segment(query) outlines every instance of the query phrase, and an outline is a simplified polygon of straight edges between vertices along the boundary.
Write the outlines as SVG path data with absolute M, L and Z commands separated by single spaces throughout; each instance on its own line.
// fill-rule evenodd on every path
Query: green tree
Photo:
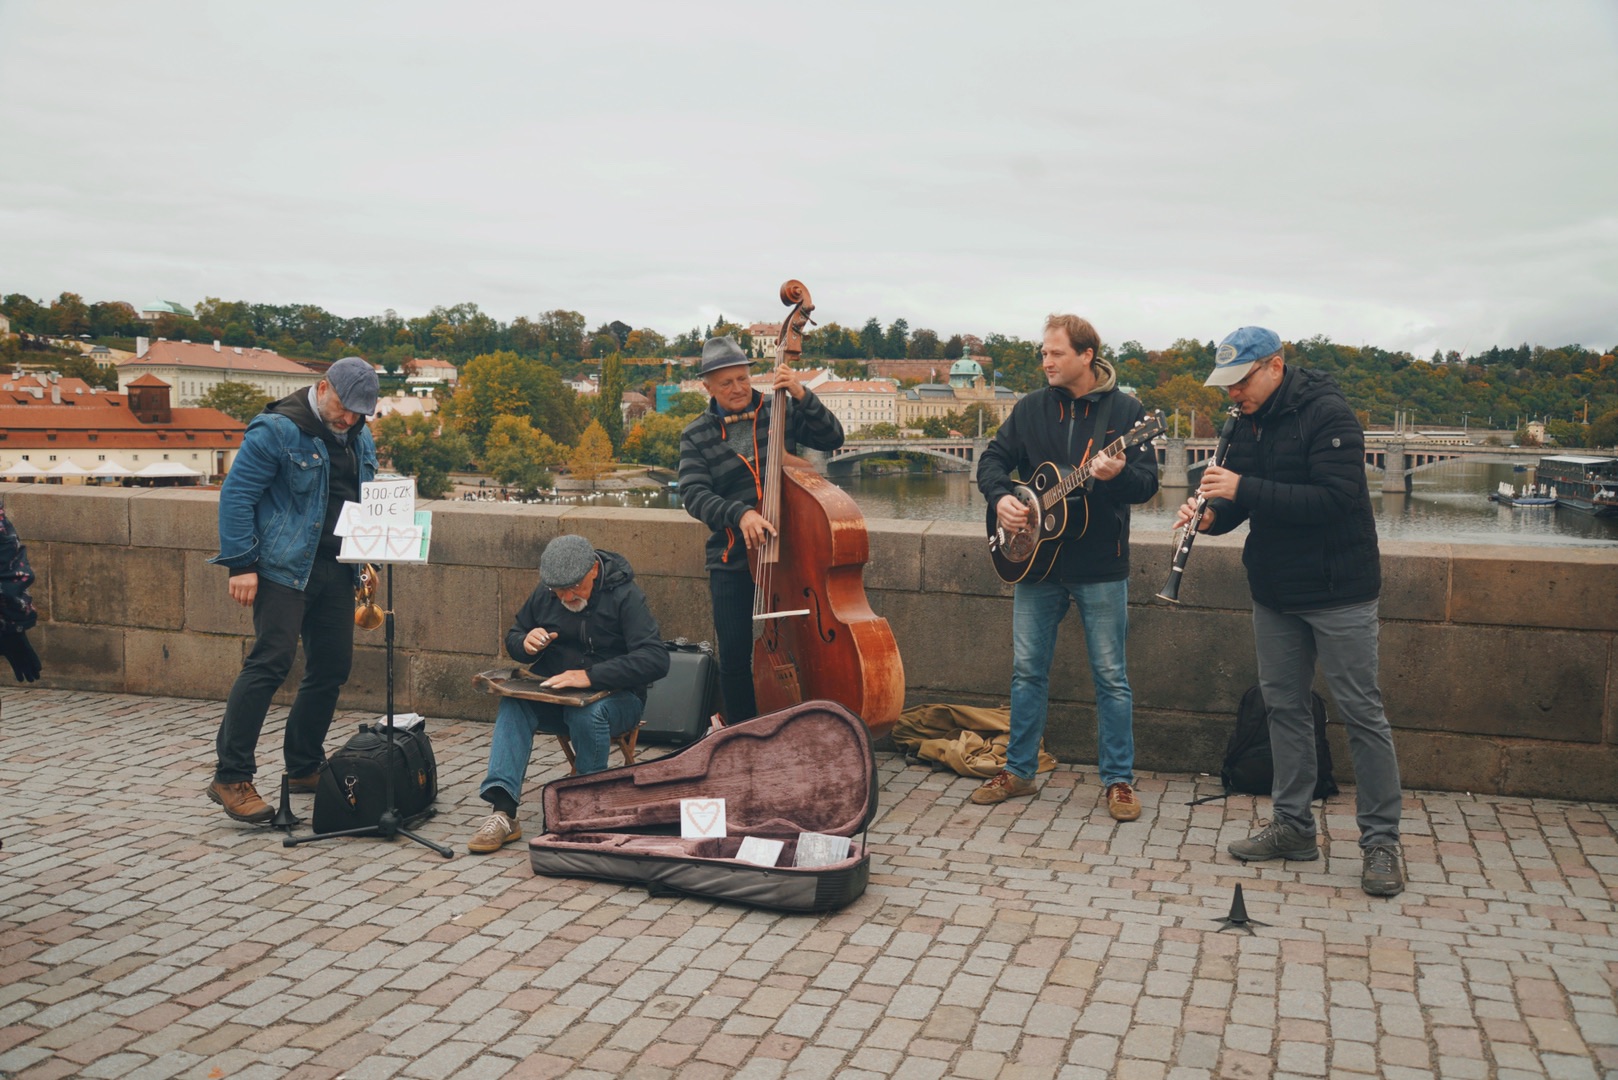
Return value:
M 50 329 L 54 333 L 65 336 L 76 336 L 90 333 L 90 309 L 79 294 L 64 291 L 49 307 Z
M 1582 447 L 1587 445 L 1587 436 L 1588 426 L 1574 421 L 1548 420 L 1546 424 L 1546 435 L 1561 447 Z
M 884 439 L 899 438 L 900 430 L 897 425 L 889 422 L 880 422 L 867 426 L 861 433 L 861 438 L 878 439 Z
M 611 469 L 615 462 L 611 441 L 601 424 L 593 420 L 583 433 L 569 458 L 569 469 L 574 478 L 588 482 L 593 492 L 600 476 Z
M 1589 425 L 1587 445 L 1591 447 L 1609 448 L 1618 447 L 1618 408 L 1600 416 Z
M 1192 411 L 1196 414 L 1196 432 L 1187 430 L 1184 434 L 1202 437 L 1215 434 L 1216 426 L 1224 421 L 1216 419 L 1228 405 L 1227 397 L 1219 388 L 1206 386 L 1196 377 L 1182 374 L 1174 376 L 1156 387 L 1140 390 L 1140 401 L 1149 410 L 1161 409 L 1167 417 L 1178 410 L 1186 422 L 1190 423 Z
M 390 462 L 395 471 L 415 478 L 418 492 L 423 498 L 439 498 L 451 489 L 450 473 L 466 468 L 471 456 L 468 440 L 458 432 L 440 428 L 436 417 L 417 414 L 406 416 L 395 413 L 378 420 L 371 429 L 381 458 Z
M 598 393 L 595 400 L 594 417 L 607 433 L 615 452 L 621 448 L 624 440 L 622 402 L 627 384 L 623 368 L 622 356 L 615 351 L 603 359 Z
M 648 413 L 633 427 L 626 437 L 622 453 L 623 460 L 672 469 L 678 466 L 680 436 L 690 417 L 671 413 Z
M 516 487 L 527 495 L 552 484 L 552 470 L 565 459 L 565 450 L 546 435 L 534 429 L 526 417 L 503 416 L 497 418 L 492 425 L 482 461 L 483 468 L 501 484 Z
M 216 384 L 198 400 L 198 406 L 217 409 L 243 423 L 247 423 L 264 408 L 271 399 L 255 387 L 246 383 L 228 380 Z
M 495 418 L 504 415 L 523 416 L 558 443 L 573 444 L 582 425 L 582 410 L 575 396 L 555 370 L 506 350 L 475 356 L 462 371 L 455 395 L 443 406 L 444 420 L 469 439 L 474 454 L 480 457 Z
M 938 359 L 942 354 L 942 347 L 935 331 L 923 328 L 915 331 L 911 336 L 907 348 L 906 355 L 913 359 Z
M 901 359 L 905 357 L 909 339 L 909 329 L 907 320 L 900 318 L 890 325 L 884 337 L 882 357 L 892 359 Z
M 709 400 L 706 394 L 686 391 L 677 393 L 670 399 L 665 414 L 687 421 L 701 413 L 707 406 Z

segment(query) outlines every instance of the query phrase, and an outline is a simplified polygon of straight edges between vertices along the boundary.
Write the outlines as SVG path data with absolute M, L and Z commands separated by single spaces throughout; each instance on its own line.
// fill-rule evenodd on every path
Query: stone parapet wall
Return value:
M 1407 787 L 1618 801 L 1618 549 L 1383 543 L 1382 684 Z M 0 484 L 0 496 L 18 525 L 40 580 L 34 591 L 41 626 L 31 635 L 46 665 L 40 686 L 225 699 L 252 635 L 250 614 L 229 600 L 223 570 L 205 561 L 216 549 L 217 492 Z M 396 709 L 447 718 L 492 719 L 495 701 L 470 687 L 473 673 L 506 662 L 500 642 L 513 614 L 534 587 L 539 552 L 557 534 L 576 531 L 629 558 L 667 637 L 711 640 L 702 527 L 679 511 L 436 502 L 430 566 L 399 566 L 394 573 Z M 1217 773 L 1238 700 L 1256 677 L 1239 537 L 1201 537 L 1176 608 L 1153 598 L 1168 568 L 1168 538 L 1137 539 L 1132 552 L 1130 663 L 1139 769 Z M 1009 691 L 1011 594 L 992 572 L 979 526 L 968 523 L 873 520 L 865 582 L 872 606 L 891 623 L 905 663 L 910 706 L 935 701 L 1004 706 Z M 1052 678 L 1048 746 L 1063 761 L 1094 762 L 1094 698 L 1077 617 L 1063 628 Z M 381 632 L 358 631 L 355 668 L 342 707 L 383 710 L 386 658 Z M 1339 725 L 1331 727 L 1338 779 L 1352 779 L 1351 759 Z M 301 665 L 277 700 L 289 702 Z

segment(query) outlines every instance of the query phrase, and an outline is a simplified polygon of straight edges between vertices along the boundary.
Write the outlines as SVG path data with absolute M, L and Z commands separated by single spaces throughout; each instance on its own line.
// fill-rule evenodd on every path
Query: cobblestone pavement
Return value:
M 823 917 L 785 916 L 603 883 L 535 877 L 520 844 L 481 858 L 463 848 L 485 807 L 476 797 L 491 728 L 472 722 L 431 726 L 441 770 L 440 814 L 420 831 L 459 849 L 451 862 L 407 840 L 348 839 L 283 849 L 278 833 L 229 821 L 205 798 L 218 703 L 8 688 L 0 709 L 0 1074 L 10 1077 L 379 1077 L 716 1076 L 1081 1077 L 1321 1076 L 1618 1077 L 1617 806 L 1455 794 L 1407 793 L 1404 831 L 1410 888 L 1392 901 L 1362 895 L 1350 793 L 1328 803 L 1329 857 L 1313 864 L 1241 866 L 1222 847 L 1249 830 L 1265 802 L 1245 797 L 1188 807 L 1211 780 L 1169 775 L 1142 778 L 1142 820 L 1118 826 L 1105 815 L 1091 769 L 1059 767 L 1036 798 L 983 808 L 966 802 L 975 782 L 880 756 L 881 800 L 870 888 L 852 907 Z M 1260 928 L 1252 935 L 1217 930 L 1238 883 Z M 266 793 L 279 788 L 279 709 L 262 741 Z M 562 755 L 550 744 L 537 749 L 532 781 L 560 776 Z M 539 826 L 532 783 L 525 806 L 529 835 Z M 333 738 L 366 716 L 344 714 Z

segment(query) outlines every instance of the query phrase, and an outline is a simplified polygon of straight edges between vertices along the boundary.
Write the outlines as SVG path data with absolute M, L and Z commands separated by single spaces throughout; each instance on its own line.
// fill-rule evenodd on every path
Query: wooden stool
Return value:
M 634 765 L 639 729 L 638 726 L 629 732 L 610 740 L 622 750 L 625 766 Z M 570 738 L 564 735 L 556 735 L 558 741 L 570 767 L 569 776 L 577 775 L 576 758 Z

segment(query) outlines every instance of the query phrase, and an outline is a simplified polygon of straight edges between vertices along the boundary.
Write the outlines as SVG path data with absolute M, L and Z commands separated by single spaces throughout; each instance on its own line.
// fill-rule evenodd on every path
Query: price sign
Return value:
M 383 481 L 370 481 L 362 484 L 361 503 L 355 521 L 355 525 L 389 525 L 408 526 L 414 522 L 415 482 L 413 478 L 400 478 Z

